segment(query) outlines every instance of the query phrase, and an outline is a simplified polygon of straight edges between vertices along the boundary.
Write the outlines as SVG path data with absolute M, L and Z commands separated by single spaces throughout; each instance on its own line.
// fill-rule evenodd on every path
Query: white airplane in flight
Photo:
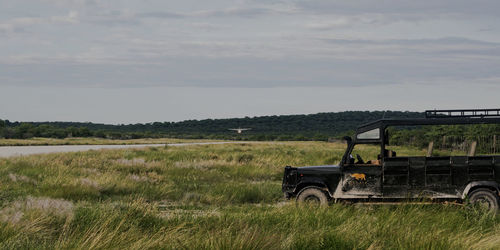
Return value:
M 237 131 L 238 134 L 240 134 L 244 131 L 249 130 L 251 130 L 251 128 L 239 128 L 235 129 L 229 129 L 227 130 Z

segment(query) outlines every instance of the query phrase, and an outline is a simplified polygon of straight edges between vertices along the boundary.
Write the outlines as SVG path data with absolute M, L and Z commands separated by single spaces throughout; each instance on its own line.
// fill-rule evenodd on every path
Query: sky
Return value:
M 197 119 L 328 112 L 351 110 L 398 110 L 421 111 L 428 109 L 481 108 L 499 108 L 500 78 L 500 1 L 494 0 L 350 0 L 210 0 L 140 0 L 0 0 L 0 118 L 15 121 L 86 121 L 112 124 Z

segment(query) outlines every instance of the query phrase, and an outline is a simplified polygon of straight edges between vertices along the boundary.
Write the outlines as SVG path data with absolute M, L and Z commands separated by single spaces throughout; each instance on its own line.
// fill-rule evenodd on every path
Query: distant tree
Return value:
M 16 133 L 15 129 L 7 127 L 5 128 L 3 128 L 2 135 L 3 137 L 7 139 L 16 138 L 16 136 L 15 138 Z
M 106 136 L 107 138 L 112 139 L 121 139 L 122 136 L 121 133 L 117 132 L 108 132 Z
M 4 132 L 6 125 L 5 121 L 4 121 L 0 119 L 0 138 L 5 138 L 5 130 Z
M 80 137 L 91 137 L 92 135 L 92 133 L 89 128 L 85 127 L 82 127 L 78 128 L 77 132 L 77 136 Z
M 21 139 L 25 139 L 33 137 L 35 133 L 35 127 L 30 123 L 23 123 L 17 127 L 16 128 L 15 133 L 15 137 Z
M 95 137 L 102 138 L 106 138 L 106 134 L 103 130 L 99 130 L 95 132 L 94 135 Z
M 35 131 L 34 136 L 39 137 L 44 137 L 48 138 L 53 137 L 53 132 L 54 128 L 52 126 L 45 124 L 43 124 L 36 127 Z

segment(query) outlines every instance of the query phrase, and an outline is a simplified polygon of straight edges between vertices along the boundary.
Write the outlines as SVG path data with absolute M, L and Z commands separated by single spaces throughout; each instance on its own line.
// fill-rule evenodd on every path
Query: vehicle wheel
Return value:
M 299 193 L 296 200 L 299 204 L 307 204 L 320 206 L 324 206 L 328 205 L 328 198 L 324 191 L 316 187 L 307 187 L 303 189 L 299 192 Z
M 488 189 L 477 189 L 470 193 L 469 198 L 469 202 L 472 204 L 478 205 L 479 207 L 489 211 L 492 212 L 496 212 L 498 211 L 500 202 L 498 194 L 497 194 L 492 191 Z

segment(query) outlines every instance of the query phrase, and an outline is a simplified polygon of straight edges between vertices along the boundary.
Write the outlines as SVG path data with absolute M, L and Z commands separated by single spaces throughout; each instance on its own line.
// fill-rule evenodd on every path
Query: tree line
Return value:
M 81 137 L 93 137 L 115 139 L 159 138 L 163 137 L 193 139 L 258 140 L 259 141 L 274 140 L 284 141 L 289 140 L 306 140 L 325 141 L 331 139 L 339 139 L 346 135 L 352 136 L 359 125 L 383 118 L 424 118 L 424 113 L 414 112 L 388 111 L 346 111 L 342 112 L 321 113 L 308 115 L 293 115 L 250 117 L 225 119 L 190 120 L 178 122 L 161 122 L 111 125 L 107 124 L 71 122 L 11 122 L 7 120 L 0 120 L 0 138 L 28 139 L 33 137 L 56 138 Z M 480 152 L 498 152 L 500 147 L 500 125 L 448 125 L 444 126 L 429 126 L 395 127 L 390 128 L 390 145 L 409 145 L 424 149 L 432 140 L 436 148 L 458 150 L 463 150 L 469 147 L 472 141 L 477 141 Z M 252 128 L 240 134 L 227 129 L 231 128 Z
M 383 118 L 412 118 L 423 117 L 424 113 L 416 112 L 388 111 L 347 111 L 343 112 L 334 112 L 305 115 L 290 115 L 268 116 L 220 119 L 189 120 L 178 122 L 161 122 L 111 125 L 107 124 L 71 122 L 12 122 L 8 120 L 0 120 L 0 138 L 10 138 L 25 139 L 35 137 L 57 138 L 78 137 L 94 137 L 118 139 L 155 138 L 164 137 L 194 139 L 219 139 L 242 140 L 321 140 L 325 141 L 331 138 L 340 138 L 345 135 L 352 135 L 357 126 L 372 121 Z M 240 134 L 229 130 L 233 128 L 252 128 Z

